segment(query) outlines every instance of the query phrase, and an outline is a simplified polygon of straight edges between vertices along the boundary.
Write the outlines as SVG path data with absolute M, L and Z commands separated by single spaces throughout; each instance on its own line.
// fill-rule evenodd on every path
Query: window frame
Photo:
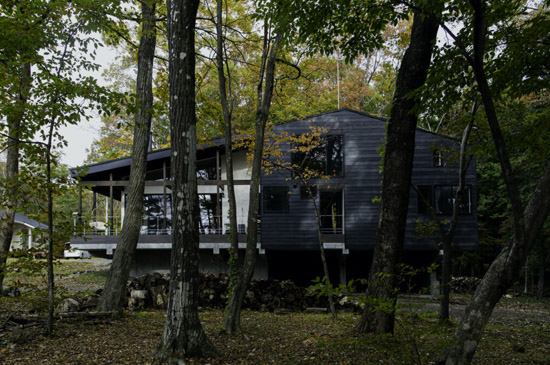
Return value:
M 427 190 L 429 188 L 430 192 L 430 196 L 424 196 L 428 201 L 439 216 L 452 216 L 452 210 L 456 201 L 454 198 L 455 197 L 458 186 L 454 185 L 419 185 L 418 188 Z M 436 191 L 442 189 L 449 189 L 450 187 L 451 193 L 451 197 L 453 201 L 450 214 L 445 214 L 448 212 L 442 212 L 440 209 L 439 202 L 436 198 Z M 471 189 L 472 189 L 471 185 L 465 185 L 466 195 L 466 199 L 463 205 L 466 205 L 466 209 L 459 207 L 459 215 L 471 215 L 473 212 L 472 206 Z M 420 196 L 419 196 L 417 192 L 417 215 L 430 215 L 429 208 L 424 203 Z M 425 207 L 425 212 L 423 208 L 423 207 Z
M 290 209 L 290 201 L 289 196 L 290 190 L 288 186 L 264 186 L 262 189 L 262 209 L 264 213 L 288 213 Z M 268 201 L 266 198 L 268 191 L 273 189 L 277 189 L 285 192 L 279 192 L 282 197 L 284 193 L 285 198 L 283 201 L 283 209 L 268 209 Z M 271 193 L 272 196 L 275 193 Z
M 305 159 L 310 160 L 304 165 L 314 170 L 321 175 L 340 178 L 345 176 L 345 136 L 342 134 L 326 134 L 321 137 L 320 145 L 306 152 L 301 152 L 297 151 L 291 152 L 290 160 L 292 165 L 296 164 L 302 164 Z M 340 153 L 341 159 L 339 171 L 335 175 L 329 170 L 329 165 L 335 165 L 335 163 L 329 163 L 329 144 L 336 139 L 340 139 L 341 149 Z M 298 149 L 299 145 L 295 143 L 291 143 L 291 149 Z M 316 159 L 314 154 L 322 154 L 322 158 Z M 297 158 L 300 154 L 302 157 L 299 161 L 299 163 Z M 318 166 L 310 167 L 317 164 Z

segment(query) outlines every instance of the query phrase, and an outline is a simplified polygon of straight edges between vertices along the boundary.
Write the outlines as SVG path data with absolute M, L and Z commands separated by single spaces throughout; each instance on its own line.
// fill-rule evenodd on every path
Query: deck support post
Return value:
M 348 255 L 343 253 L 340 253 L 339 266 L 339 278 L 340 284 L 347 284 L 347 276 L 346 272 L 347 266 L 347 257 Z

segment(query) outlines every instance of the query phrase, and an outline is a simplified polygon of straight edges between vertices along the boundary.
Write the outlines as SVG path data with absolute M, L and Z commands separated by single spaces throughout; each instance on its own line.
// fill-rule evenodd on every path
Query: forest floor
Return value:
M 433 362 L 449 340 L 459 316 L 468 300 L 468 296 L 454 296 L 451 310 L 454 318 L 450 325 L 439 325 L 437 321 L 437 300 L 406 297 L 401 301 L 395 336 L 355 336 L 352 330 L 360 315 L 353 313 L 341 313 L 335 321 L 327 314 L 292 313 L 283 315 L 264 312 L 244 311 L 242 315 L 243 335 L 227 336 L 219 333 L 224 311 L 204 309 L 200 311 L 200 317 L 206 332 L 223 356 L 215 359 L 189 359 L 188 363 L 225 364 L 403 364 Z M 30 322 L 15 328 L 6 326 L 8 309 L 15 310 L 14 298 L 2 298 L 0 302 L 0 364 L 147 364 L 152 362 L 155 349 L 161 339 L 165 317 L 164 311 L 127 312 L 122 318 L 97 318 L 63 319 L 57 321 L 55 335 L 47 337 L 43 333 L 42 322 Z M 537 301 L 529 297 L 510 296 L 500 300 L 477 351 L 474 362 L 479 364 L 514 363 L 550 364 L 550 300 Z M 90 290 L 101 287 L 106 275 L 106 265 L 91 259 L 60 262 L 58 284 L 67 287 L 70 293 L 77 289 Z M 15 282 L 17 275 L 8 277 L 8 285 Z

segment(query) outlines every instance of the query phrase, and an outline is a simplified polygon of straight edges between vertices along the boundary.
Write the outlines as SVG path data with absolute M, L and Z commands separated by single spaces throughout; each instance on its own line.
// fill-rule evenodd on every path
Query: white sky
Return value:
M 98 139 L 100 134 L 100 117 L 96 115 L 88 121 L 83 120 L 77 125 L 71 125 L 61 128 L 60 132 L 65 138 L 69 145 L 63 149 L 63 154 L 61 162 L 71 167 L 82 165 L 87 155 L 86 149 L 90 149 L 92 143 L 94 139 Z M 115 59 L 116 53 L 114 49 L 109 47 L 103 47 L 103 49 L 99 49 L 97 53 L 96 63 L 101 65 L 100 71 L 91 74 L 98 79 L 101 85 L 107 85 L 102 76 L 103 70 Z

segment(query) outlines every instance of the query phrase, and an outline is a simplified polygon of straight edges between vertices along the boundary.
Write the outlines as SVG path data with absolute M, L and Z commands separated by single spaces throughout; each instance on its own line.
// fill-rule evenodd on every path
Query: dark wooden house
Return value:
M 326 249 L 333 282 L 344 282 L 352 278 L 366 277 L 375 243 L 382 175 L 381 170 L 381 151 L 385 135 L 385 120 L 347 109 L 342 109 L 274 126 L 273 134 L 299 135 L 311 132 L 312 128 L 323 128 L 324 135 L 309 157 L 308 163 L 331 177 L 313 182 L 315 198 L 320 210 L 324 245 Z M 303 185 L 287 169 L 279 169 L 261 178 L 261 230 L 258 241 L 259 259 L 256 276 L 295 280 L 305 285 L 317 276 L 322 276 L 316 220 L 312 202 Z M 201 264 L 204 270 L 221 271 L 226 269 L 228 241 L 226 235 L 228 219 L 227 198 L 224 193 L 225 185 L 224 149 L 220 142 L 209 146 L 202 146 L 197 152 L 199 195 L 201 207 Z M 169 149 L 149 153 L 145 203 L 146 209 L 134 274 L 152 270 L 168 270 L 171 226 Z M 456 140 L 418 129 L 416 135 L 413 181 L 442 216 L 450 216 L 453 206 L 454 189 L 458 182 L 457 164 L 450 158 L 459 146 Z M 416 230 L 417 222 L 429 219 L 428 210 L 411 187 L 404 252 L 404 262 L 418 266 L 426 266 L 438 259 L 439 250 L 437 246 L 438 237 L 420 237 Z M 87 174 L 81 178 L 85 183 L 94 185 L 93 191 L 124 202 L 131 157 L 88 166 Z M 467 198 L 460 208 L 461 213 L 454 243 L 455 250 L 474 250 L 478 247 L 475 172 L 475 161 L 471 162 L 466 176 Z M 109 228 L 90 235 L 98 225 L 93 223 L 87 232 L 88 240 L 77 238 L 72 241 L 72 246 L 91 251 L 94 255 L 110 255 L 115 248 L 119 224 L 106 217 L 91 219 L 100 220 Z M 242 248 L 245 242 L 249 176 L 245 151 L 234 151 L 237 186 L 238 219 Z M 305 156 L 290 152 L 294 145 L 290 142 L 280 144 L 283 161 L 291 162 Z

